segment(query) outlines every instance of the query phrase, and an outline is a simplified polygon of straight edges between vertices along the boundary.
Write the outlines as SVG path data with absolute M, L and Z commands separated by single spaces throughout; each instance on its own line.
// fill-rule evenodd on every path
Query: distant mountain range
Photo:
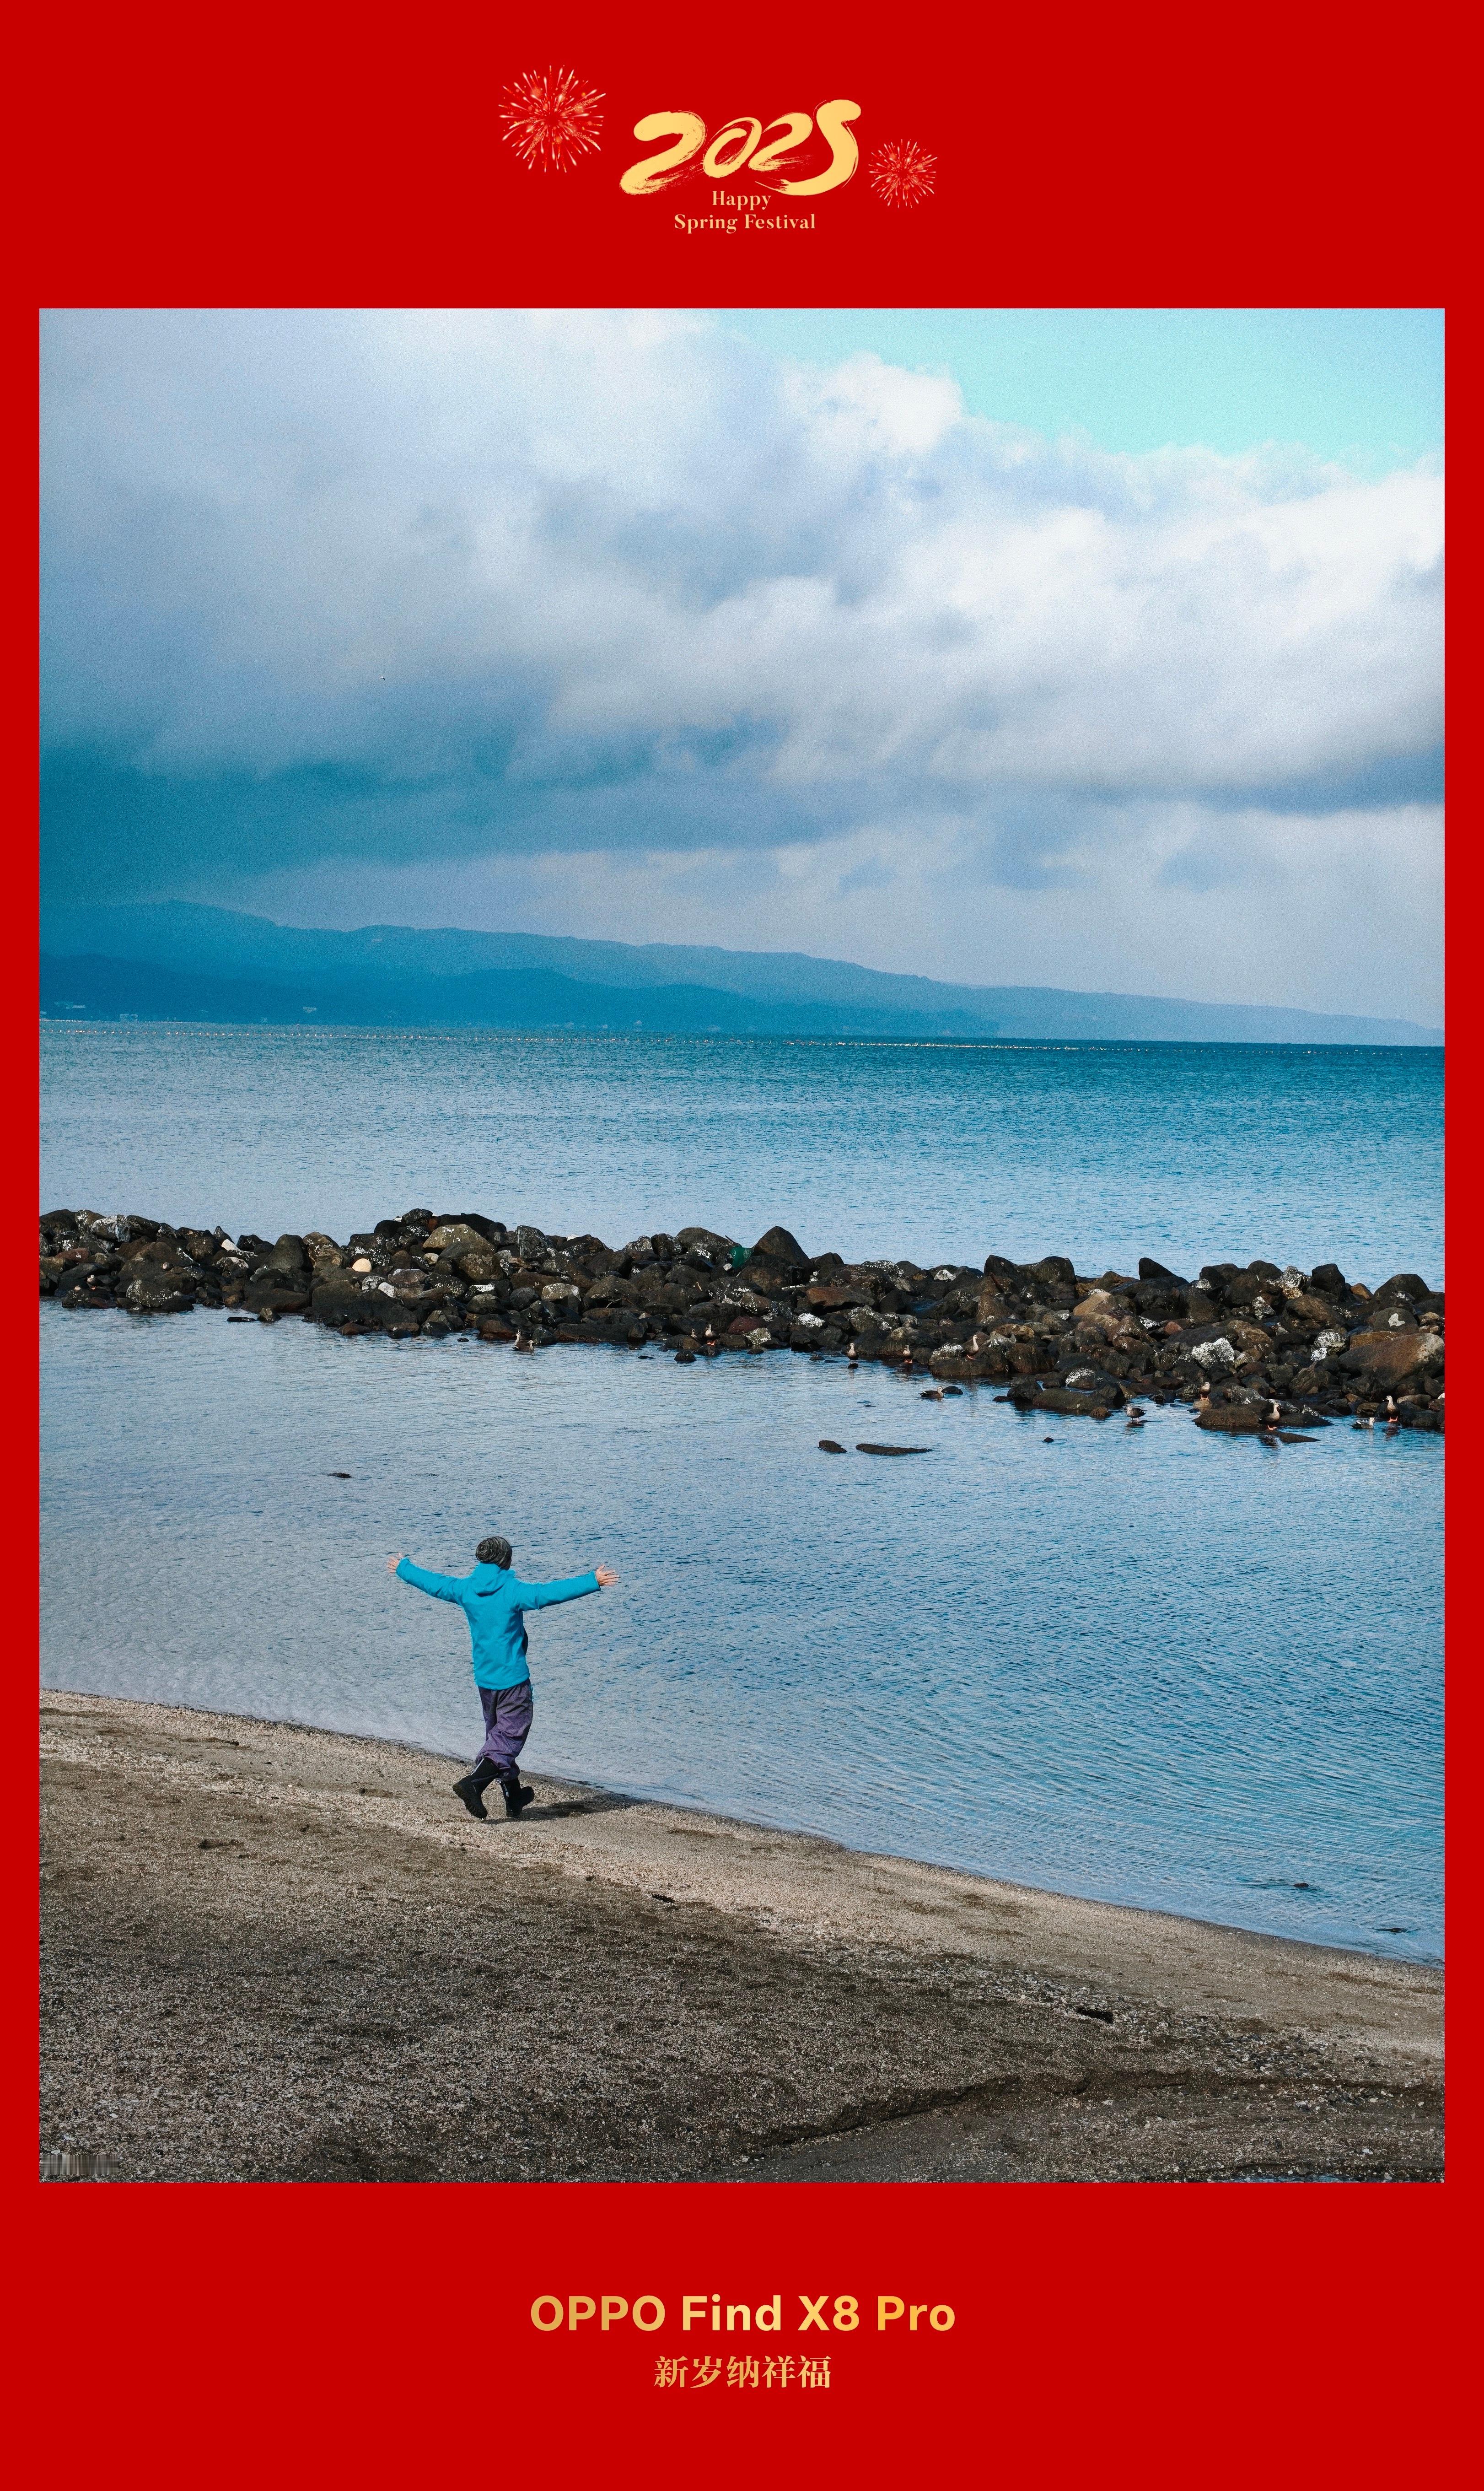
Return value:
M 456 1026 L 876 1038 L 1403 1045 L 1441 1045 L 1443 1033 L 1406 1020 L 1038 987 L 957 985 L 794 953 L 733 952 L 717 947 L 644 946 L 516 933 L 373 926 L 348 931 L 280 926 L 267 919 L 187 902 L 43 909 L 41 1005 L 48 1017 L 374 1026 Z

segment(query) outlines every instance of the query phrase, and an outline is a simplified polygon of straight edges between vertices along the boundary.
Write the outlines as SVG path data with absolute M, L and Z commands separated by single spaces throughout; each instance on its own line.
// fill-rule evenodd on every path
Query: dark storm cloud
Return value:
M 1300 843 L 1311 817 L 1435 802 L 1438 773 L 1440 483 L 1425 468 L 1367 483 L 1295 457 L 1113 456 L 966 418 L 952 383 L 858 359 L 829 375 L 792 370 L 693 319 L 660 313 L 60 313 L 48 322 L 44 426 L 44 872 L 55 897 L 235 889 L 284 867 L 609 852 L 754 851 L 845 837 L 860 824 L 975 860 L 975 870 L 1030 893 L 1120 852 L 1130 807 L 1196 806 L 1203 875 L 1220 859 L 1223 816 L 1273 811 Z M 1229 865 L 1239 881 L 1251 838 L 1233 836 Z

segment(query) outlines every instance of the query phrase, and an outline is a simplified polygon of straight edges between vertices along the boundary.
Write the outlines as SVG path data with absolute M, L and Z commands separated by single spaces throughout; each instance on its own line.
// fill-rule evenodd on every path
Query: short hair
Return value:
M 512 1562 L 512 1551 L 510 1543 L 501 1536 L 492 1536 L 480 1540 L 476 1551 L 477 1562 L 508 1569 Z

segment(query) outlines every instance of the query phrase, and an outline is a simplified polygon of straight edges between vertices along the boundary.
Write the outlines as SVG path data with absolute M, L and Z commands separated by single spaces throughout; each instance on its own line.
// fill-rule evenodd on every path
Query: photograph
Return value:
M 58 310 L 43 338 L 44 2174 L 122 2181 L 1435 2182 L 1441 2177 L 1441 314 L 1426 311 Z

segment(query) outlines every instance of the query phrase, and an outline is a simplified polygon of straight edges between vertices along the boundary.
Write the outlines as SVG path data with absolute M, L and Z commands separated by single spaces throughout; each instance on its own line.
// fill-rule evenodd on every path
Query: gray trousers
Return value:
M 534 1708 L 533 1686 L 528 1679 L 513 1686 L 494 1688 L 481 1686 L 478 1688 L 484 1716 L 485 1736 L 476 1763 L 487 1761 L 504 1786 L 519 1783 L 518 1758 L 531 1730 Z

